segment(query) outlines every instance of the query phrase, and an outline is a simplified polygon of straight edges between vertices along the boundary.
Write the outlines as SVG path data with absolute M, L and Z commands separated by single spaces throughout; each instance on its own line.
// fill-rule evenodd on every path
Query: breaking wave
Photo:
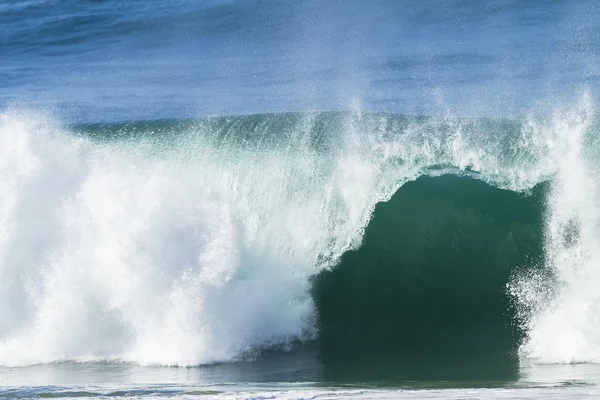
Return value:
M 402 358 L 435 352 L 508 353 L 519 350 L 522 357 L 545 362 L 598 361 L 598 305 L 596 259 L 600 257 L 596 165 L 598 146 L 591 100 L 585 96 L 580 105 L 545 118 L 502 119 L 440 118 L 341 112 L 316 112 L 75 126 L 64 126 L 47 115 L 8 109 L 0 118 L 0 365 L 15 366 L 61 361 L 120 361 L 151 365 L 193 365 L 236 360 L 260 349 L 318 337 L 324 359 L 389 353 Z

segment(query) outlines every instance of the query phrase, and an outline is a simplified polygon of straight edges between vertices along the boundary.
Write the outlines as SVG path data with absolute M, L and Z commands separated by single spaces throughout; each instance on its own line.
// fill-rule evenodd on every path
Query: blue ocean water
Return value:
M 174 1 L 170 2 L 138 1 L 66 1 L 58 3 L 43 1 L 14 1 L 2 3 L 0 11 L 2 60 L 0 105 L 23 104 L 29 107 L 53 108 L 68 120 L 81 122 L 189 117 L 272 112 L 362 108 L 371 111 L 425 114 L 450 112 L 472 115 L 518 115 L 578 96 L 584 88 L 596 92 L 600 51 L 597 23 L 600 12 L 596 1 L 528 1 L 425 1 L 323 2 L 301 1 Z
M 13 0 L 0 3 L 0 398 L 80 397 L 273 398 L 595 398 L 600 396 L 600 243 L 600 128 L 595 107 L 600 91 L 600 3 L 590 0 L 395 1 L 239 0 L 170 1 L 64 0 Z

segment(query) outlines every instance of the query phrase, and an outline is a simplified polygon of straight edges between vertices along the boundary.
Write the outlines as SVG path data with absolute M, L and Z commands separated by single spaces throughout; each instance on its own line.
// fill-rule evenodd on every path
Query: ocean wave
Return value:
M 407 350 L 392 333 L 410 332 L 402 329 L 373 333 L 378 324 L 400 327 L 407 320 L 412 323 L 410 336 L 419 334 L 422 343 L 411 350 L 416 354 L 428 351 L 427 343 L 462 333 L 487 341 L 500 336 L 508 338 L 496 346 L 504 351 L 514 349 L 510 310 L 501 311 L 512 298 L 522 333 L 521 355 L 542 360 L 593 361 L 594 335 L 594 307 L 593 282 L 595 215 L 594 117 L 592 103 L 585 95 L 581 105 L 546 118 L 524 118 L 520 120 L 415 117 L 384 114 L 321 112 L 223 117 L 184 121 L 161 121 L 67 127 L 47 116 L 12 109 L 0 114 L 0 219 L 0 365 L 15 366 L 70 360 L 81 361 L 113 360 L 150 365 L 193 365 L 236 360 L 254 350 L 318 337 L 330 350 L 353 351 L 329 334 L 379 314 L 353 309 L 346 304 L 369 305 L 388 291 L 398 312 L 384 310 L 364 338 L 349 333 L 347 343 L 369 339 Z M 585 340 L 555 356 L 556 327 Z M 517 271 L 548 270 L 551 276 L 539 291 L 530 290 L 528 275 Z M 495 315 L 490 335 L 477 336 L 476 315 Z M 395 221 L 414 227 L 406 231 L 395 225 L 393 241 L 379 224 Z M 346 281 L 353 283 L 348 298 L 334 295 Z M 333 277 L 326 285 L 314 285 L 314 276 Z M 440 318 L 415 318 L 419 313 L 440 313 Z M 540 184 L 550 181 L 546 196 L 538 193 Z M 465 324 L 447 324 L 449 318 L 464 318 Z M 546 307 L 548 288 L 554 288 L 550 307 Z M 437 297 L 418 303 L 434 291 Z

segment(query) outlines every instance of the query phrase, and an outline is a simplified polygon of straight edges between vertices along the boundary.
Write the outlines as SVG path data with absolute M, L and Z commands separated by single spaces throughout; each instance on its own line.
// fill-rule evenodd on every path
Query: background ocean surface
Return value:
M 262 1 L 14 0 L 0 4 L 0 398 L 80 397 L 269 398 L 501 398 L 505 399 L 594 398 L 600 397 L 600 126 L 596 113 L 600 84 L 600 4 L 595 1 Z

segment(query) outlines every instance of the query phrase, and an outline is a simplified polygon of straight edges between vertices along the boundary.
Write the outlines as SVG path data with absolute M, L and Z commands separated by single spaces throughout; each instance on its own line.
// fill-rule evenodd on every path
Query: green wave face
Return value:
M 513 298 L 509 296 L 506 286 L 515 271 L 539 267 L 543 258 L 543 230 L 545 202 L 548 184 L 539 184 L 527 195 L 499 189 L 471 178 L 445 175 L 436 178 L 422 177 L 401 187 L 388 202 L 378 204 L 364 235 L 361 247 L 345 253 L 333 269 L 323 271 L 314 277 L 312 291 L 316 306 L 322 355 L 325 362 L 333 368 L 354 363 L 360 365 L 378 364 L 383 360 L 392 363 L 412 365 L 412 371 L 403 371 L 399 376 L 415 376 L 414 365 L 448 363 L 455 368 L 444 369 L 441 379 L 450 377 L 463 364 L 485 365 L 496 364 L 486 379 L 502 377 L 513 369 L 517 360 L 516 355 L 524 333 L 516 321 L 516 310 Z M 471 371 L 466 376 L 479 376 Z

